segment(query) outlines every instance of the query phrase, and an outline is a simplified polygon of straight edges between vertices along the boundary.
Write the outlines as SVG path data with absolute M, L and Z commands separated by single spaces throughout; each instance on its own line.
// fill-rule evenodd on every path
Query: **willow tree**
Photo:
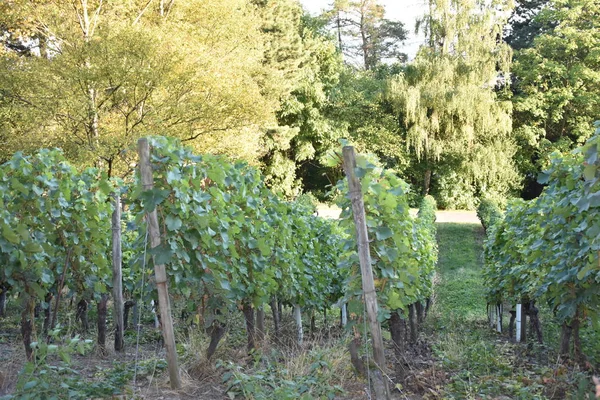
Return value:
M 180 137 L 198 150 L 225 153 L 256 162 L 262 153 L 263 126 L 272 122 L 280 96 L 276 89 L 265 90 L 263 77 L 269 67 L 263 64 L 263 44 L 260 22 L 254 7 L 244 0 L 201 1 L 195 0 L 149 2 L 145 0 L 114 2 L 98 0 L 78 0 L 74 1 L 40 0 L 35 8 L 25 1 L 14 2 L 11 15 L 0 16 L 0 25 L 19 24 L 21 15 L 28 30 L 11 29 L 11 45 L 39 47 L 42 42 L 45 50 L 17 51 L 10 48 L 0 54 L 0 130 L 3 140 L 0 150 L 4 154 L 46 146 L 62 147 L 69 158 L 81 164 L 94 164 L 112 171 L 120 171 L 130 166 L 129 149 L 141 135 L 158 134 Z
M 479 191 L 495 191 L 503 193 L 511 189 L 518 181 L 512 159 L 515 150 L 511 137 L 511 102 L 501 100 L 498 91 L 507 77 L 511 53 L 510 48 L 500 40 L 510 5 L 504 0 L 489 1 L 485 0 L 429 0 L 429 14 L 420 22 L 429 44 L 420 49 L 414 61 L 390 83 L 388 95 L 404 128 L 407 146 L 424 167 L 423 192 L 428 194 L 433 178 L 444 192 L 459 187 L 474 195 Z

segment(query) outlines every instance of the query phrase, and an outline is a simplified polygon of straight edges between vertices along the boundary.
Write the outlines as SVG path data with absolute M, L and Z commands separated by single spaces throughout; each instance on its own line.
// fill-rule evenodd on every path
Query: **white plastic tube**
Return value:
M 522 310 L 522 306 L 521 304 L 517 304 L 516 309 L 516 341 L 519 342 L 521 341 L 521 326 Z

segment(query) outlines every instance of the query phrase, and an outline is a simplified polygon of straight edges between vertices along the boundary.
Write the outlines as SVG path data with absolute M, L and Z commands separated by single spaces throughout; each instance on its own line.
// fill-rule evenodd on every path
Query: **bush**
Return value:
M 479 205 L 477 209 L 477 215 L 481 222 L 486 232 L 492 226 L 503 219 L 503 201 L 499 199 L 491 197 L 486 196 L 481 199 Z
M 419 207 L 418 216 L 419 220 L 429 227 L 433 228 L 435 231 L 435 226 L 437 205 L 436 200 L 432 196 L 428 195 L 422 199 Z

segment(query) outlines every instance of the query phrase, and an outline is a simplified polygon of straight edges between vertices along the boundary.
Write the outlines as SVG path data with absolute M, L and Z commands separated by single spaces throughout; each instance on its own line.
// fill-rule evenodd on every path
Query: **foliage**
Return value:
M 536 37 L 545 33 L 552 28 L 553 21 L 546 21 L 536 18 L 540 12 L 549 2 L 546 0 L 518 0 L 508 20 L 508 25 L 505 32 L 504 40 L 510 45 L 513 50 L 519 50 L 531 47 Z
M 518 399 L 536 399 L 569 398 L 586 399 L 593 386 L 589 384 L 589 375 L 578 369 L 571 370 L 567 365 L 557 365 L 553 338 L 558 337 L 556 326 L 550 323 L 545 324 L 543 320 L 552 321 L 552 312 L 539 302 L 544 332 L 545 345 L 541 348 L 533 346 L 527 348 L 500 338 L 486 323 L 485 307 L 481 300 L 485 297 L 484 281 L 481 274 L 482 236 L 481 227 L 470 224 L 439 224 L 438 229 L 440 256 L 438 268 L 441 283 L 436 288 L 436 301 L 433 306 L 426 327 L 436 360 L 440 361 L 446 379 L 433 376 L 429 383 L 441 398 L 469 398 L 473 397 L 492 398 L 501 396 Z M 596 330 L 586 324 L 585 328 L 594 338 L 586 345 L 586 354 L 597 347 L 598 339 Z M 440 367 L 436 364 L 432 369 L 439 371 Z M 505 318 L 504 329 L 508 325 Z M 432 370 L 425 370 L 424 375 Z
M 26 15 L 35 39 L 24 35 L 22 42 L 43 47 L 40 56 L 20 57 L 10 52 L 0 58 L 0 64 L 5 72 L 0 79 L 0 119 L 3 135 L 1 157 L 8 157 L 17 150 L 32 151 L 39 146 L 61 146 L 70 160 L 83 165 L 93 164 L 119 174 L 127 173 L 133 158 L 128 150 L 137 138 L 150 134 L 166 134 L 188 140 L 199 150 L 224 153 L 255 162 L 262 153 L 261 140 L 263 126 L 272 122 L 280 97 L 286 93 L 285 80 L 277 79 L 274 67 L 263 62 L 265 52 L 260 20 L 253 5 L 241 0 L 224 0 L 207 2 L 192 0 L 172 2 L 162 11 L 144 1 L 118 2 L 82 1 L 72 3 L 49 1 L 31 9 L 24 1 L 15 3 L 15 13 Z
M 313 19 L 305 14 L 301 19 L 298 4 L 291 2 L 278 2 L 278 7 L 268 8 L 278 10 L 286 6 L 296 12 L 291 16 L 285 17 L 275 15 L 275 27 L 270 26 L 263 28 L 273 35 L 277 34 L 289 37 L 288 41 L 295 39 L 298 49 L 294 54 L 288 49 L 292 46 L 280 40 L 272 40 L 269 44 L 272 48 L 279 46 L 281 56 L 269 62 L 275 63 L 289 75 L 284 78 L 289 86 L 289 94 L 284 97 L 276 113 L 278 126 L 267 129 L 264 139 L 265 153 L 261 160 L 266 184 L 275 191 L 282 192 L 288 199 L 297 196 L 302 188 L 301 178 L 303 165 L 318 161 L 322 154 L 337 144 L 337 139 L 344 133 L 327 113 L 332 106 L 331 101 L 332 91 L 338 88 L 339 76 L 343 68 L 342 59 L 329 39 L 312 30 Z M 297 62 L 292 69 L 286 65 L 293 61 Z
M 434 231 L 432 227 L 431 210 L 426 210 L 434 204 L 429 200 L 425 201 L 422 217 L 417 220 L 410 215 L 407 199 L 408 185 L 397 176 L 394 171 L 381 168 L 373 157 L 358 155 L 357 160 L 356 174 L 361 183 L 374 275 L 382 319 L 387 319 L 393 310 L 406 310 L 411 303 L 424 300 L 431 295 L 433 287 L 433 277 L 437 256 L 437 248 Z M 345 262 L 352 266 L 348 282 L 348 296 L 352 297 L 361 292 L 356 286 L 361 280 L 358 259 L 352 210 L 349 198 L 345 196 L 339 196 L 338 204 L 342 210 L 340 224 L 350 237 L 345 246 Z M 347 181 L 339 181 L 337 188 L 342 194 L 347 192 Z
M 597 217 L 598 195 L 598 129 L 595 136 L 582 149 L 567 155 L 554 154 L 548 169 L 539 180 L 548 185 L 540 197 L 531 201 L 513 201 L 507 208 L 504 219 L 493 232 L 486 244 L 486 283 L 489 301 L 496 302 L 505 299 L 514 300 L 543 298 L 553 307 L 560 322 L 576 318 L 576 314 L 589 316 L 597 325 L 599 308 L 598 295 L 595 289 L 600 278 L 598 254 L 598 232 L 600 225 Z
M 337 0 L 332 3 L 332 9 L 325 12 L 324 16 L 328 19 L 338 41 L 338 48 L 347 58 L 346 63 L 356 63 L 358 57 L 364 69 L 371 70 L 375 68 L 385 59 L 391 59 L 395 61 L 405 61 L 407 56 L 401 52 L 400 47 L 406 39 L 408 33 L 402 22 L 385 19 L 385 8 L 375 0 L 361 0 L 357 1 Z
M 341 295 L 341 277 L 345 273 L 336 266 L 342 239 L 333 222 L 314 216 L 314 206 L 303 199 L 297 202 L 287 202 L 280 199 L 266 188 L 258 171 L 241 162 L 231 163 L 223 158 L 209 155 L 199 156 L 176 141 L 156 137 L 152 141 L 152 160 L 155 186 L 152 190 L 144 191 L 138 187 L 133 194 L 135 202 L 133 209 L 141 235 L 145 231 L 144 212 L 157 208 L 163 244 L 151 251 L 155 263 L 166 264 L 173 293 L 181 295 L 191 308 L 205 295 L 210 295 L 209 307 L 220 308 L 223 300 L 226 306 L 249 304 L 258 307 L 269 302 L 274 294 L 281 300 L 308 307 L 322 308 L 335 302 Z
M 127 386 L 137 372 L 137 376 L 151 375 L 166 369 L 166 360 L 147 360 L 134 363 L 115 363 L 114 367 L 98 372 L 92 381 L 87 380 L 74 368 L 72 359 L 74 355 L 83 355 L 91 350 L 91 341 L 83 340 L 76 336 L 62 345 L 48 344 L 44 342 L 32 343 L 32 347 L 35 348 L 35 360 L 26 363 L 19 376 L 15 392 L 2 398 L 3 400 L 16 399 L 60 399 L 65 398 L 74 399 L 107 398 L 132 393 Z M 60 340 L 59 329 L 50 332 L 50 336 L 55 340 Z M 61 361 L 54 360 L 57 356 Z
M 266 359 L 256 361 L 253 369 L 248 371 L 241 367 L 230 362 L 219 364 L 227 370 L 223 376 L 223 382 L 227 384 L 227 393 L 231 399 L 240 397 L 248 399 L 264 400 L 274 398 L 290 400 L 295 399 L 333 399 L 344 393 L 342 387 L 331 383 L 339 380 L 331 364 L 320 351 L 313 351 L 308 356 L 307 364 L 301 372 L 289 369 L 277 362 Z
M 584 143 L 593 129 L 593 122 L 600 113 L 600 77 L 597 72 L 600 66 L 600 58 L 597 51 L 600 46 L 600 16 L 596 2 L 588 0 L 558 0 L 550 2 L 534 19 L 537 25 L 550 25 L 544 32 L 535 37 L 531 46 L 516 53 L 514 63 L 514 124 L 515 134 L 519 140 L 519 150 L 517 157 L 521 173 L 535 176 L 546 167 L 551 153 L 556 150 L 571 149 Z
M 479 205 L 477 208 L 477 215 L 486 231 L 497 223 L 502 221 L 503 217 L 502 206 L 498 200 L 488 197 L 483 197 L 480 201 Z
M 429 193 L 429 179 L 441 182 L 444 178 L 452 183 L 443 187 L 444 191 L 450 189 L 460 179 L 475 196 L 479 190 L 493 190 L 506 193 L 519 184 L 512 158 L 515 150 L 511 137 L 511 107 L 509 102 L 501 100 L 495 90 L 495 85 L 501 85 L 508 73 L 510 50 L 505 44 L 498 42 L 497 37 L 501 32 L 509 5 L 505 2 L 495 2 L 496 7 L 490 8 L 486 1 L 437 1 L 431 0 L 429 14 L 422 23 L 430 45 L 421 47 L 414 61 L 400 74 L 391 81 L 388 95 L 406 136 L 406 145 L 414 156 L 424 165 L 424 193 Z
M 48 292 L 57 293 L 60 281 L 73 292 L 91 297 L 106 292 L 106 280 L 109 274 L 108 257 L 111 205 L 106 201 L 112 188 L 105 175 L 92 168 L 79 172 L 68 163 L 61 152 L 56 150 L 43 150 L 33 156 L 24 156 L 20 153 L 15 154 L 11 160 L 0 167 L 0 225 L 2 234 L 0 238 L 0 258 L 4 266 L 0 273 L 0 281 L 8 283 L 14 292 L 25 293 L 41 302 Z M 65 275 L 69 279 L 60 279 Z

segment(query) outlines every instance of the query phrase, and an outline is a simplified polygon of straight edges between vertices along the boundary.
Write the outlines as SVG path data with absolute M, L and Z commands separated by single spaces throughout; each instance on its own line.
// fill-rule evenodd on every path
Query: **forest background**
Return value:
M 525 0 L 514 4 L 509 0 L 429 0 L 417 27 L 386 19 L 385 8 L 375 0 L 334 0 L 319 16 L 308 15 L 297 0 L 138 0 L 120 1 L 98 0 L 8 0 L 0 3 L 0 162 L 6 161 L 16 152 L 32 153 L 42 147 L 60 147 L 74 165 L 103 167 L 110 176 L 124 176 L 135 167 L 135 143 L 140 136 L 159 135 L 178 137 L 197 151 L 224 154 L 260 167 L 269 186 L 291 199 L 306 191 L 327 202 L 329 188 L 341 175 L 341 170 L 327 166 L 327 155 L 347 140 L 361 151 L 374 153 L 412 185 L 414 205 L 423 194 L 433 194 L 441 208 L 474 208 L 482 196 L 534 198 L 541 190 L 536 175 L 547 166 L 550 152 L 571 150 L 592 135 L 594 122 L 600 115 L 600 7 L 597 0 Z M 407 37 L 416 29 L 425 40 L 412 61 L 404 53 Z

